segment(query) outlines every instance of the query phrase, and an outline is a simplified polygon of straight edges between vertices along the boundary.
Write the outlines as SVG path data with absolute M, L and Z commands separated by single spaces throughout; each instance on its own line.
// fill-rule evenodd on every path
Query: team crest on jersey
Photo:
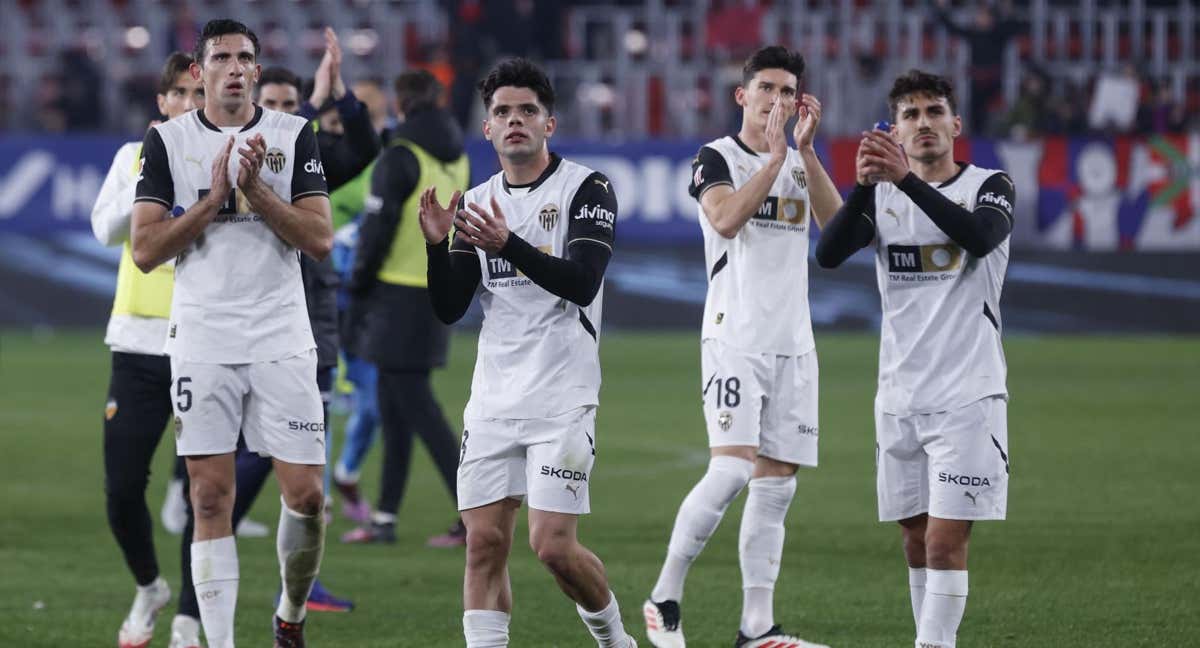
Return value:
M 729 431 L 732 425 L 732 413 L 728 411 L 721 411 L 718 417 L 718 424 L 721 430 L 726 432 Z
M 105 413 L 105 420 L 110 421 L 114 418 L 118 410 L 118 404 L 115 398 L 111 398 L 106 402 Z
M 272 171 L 279 174 L 283 169 L 286 163 L 286 157 L 282 150 L 276 147 L 273 147 L 267 150 L 265 161 L 267 167 Z
M 552 231 L 557 224 L 559 217 L 559 211 L 557 205 L 551 204 L 547 204 L 540 209 L 539 216 L 539 222 L 546 231 Z
M 807 185 L 806 176 L 804 170 L 797 168 L 792 168 L 791 174 L 794 180 L 801 189 L 805 189 Z

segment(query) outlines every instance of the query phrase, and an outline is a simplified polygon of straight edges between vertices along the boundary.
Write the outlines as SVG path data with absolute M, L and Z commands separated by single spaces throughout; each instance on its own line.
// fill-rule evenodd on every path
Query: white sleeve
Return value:
M 98 195 L 91 214 L 92 229 L 97 239 L 106 246 L 118 245 L 128 240 L 137 178 L 134 172 L 134 155 L 137 150 L 138 143 L 127 143 L 120 148 L 115 156 Z

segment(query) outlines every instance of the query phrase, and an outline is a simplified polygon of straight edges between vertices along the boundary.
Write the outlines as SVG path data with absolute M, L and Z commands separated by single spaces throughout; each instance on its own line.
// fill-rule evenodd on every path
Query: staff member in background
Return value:
M 151 640 L 157 615 L 170 599 L 170 587 L 160 575 L 153 542 L 153 528 L 145 497 L 151 461 L 172 412 L 170 362 L 164 352 L 173 287 L 174 264 L 168 263 L 145 275 L 134 266 L 130 248 L 130 225 L 137 181 L 140 173 L 141 141 L 124 144 L 115 156 L 92 211 L 93 232 L 102 245 L 123 245 L 113 306 L 104 341 L 112 349 L 112 369 L 105 411 L 103 448 L 104 452 L 106 509 L 109 524 L 137 585 L 134 602 L 117 635 L 120 648 L 144 647 Z M 158 111 L 169 120 L 204 105 L 203 84 L 188 73 L 193 57 L 177 51 L 168 57 L 161 74 L 157 96 Z M 192 620 L 191 636 L 198 634 L 198 623 Z M 174 497 L 183 499 L 182 491 L 176 491 Z
M 428 292 L 425 244 L 418 222 L 420 190 L 435 185 L 445 196 L 468 188 L 469 173 L 460 130 L 450 114 L 438 107 L 442 89 L 434 77 L 424 70 L 404 73 L 395 82 L 401 122 L 375 166 L 360 230 L 350 284 L 351 310 L 362 308 L 365 313 L 365 327 L 358 351 L 378 368 L 378 400 L 385 448 L 381 490 L 376 510 L 369 523 L 342 536 L 345 543 L 394 542 L 395 520 L 408 478 L 414 432 L 421 436 L 454 502 L 457 498 L 456 475 L 459 447 L 431 389 L 430 370 L 445 363 L 449 329 L 435 318 Z M 457 546 L 465 544 L 465 530 L 460 519 L 447 533 L 429 539 L 430 546 Z

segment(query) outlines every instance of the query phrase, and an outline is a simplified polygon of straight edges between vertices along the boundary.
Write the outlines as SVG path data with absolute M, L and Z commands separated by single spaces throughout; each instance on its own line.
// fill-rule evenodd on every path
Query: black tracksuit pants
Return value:
M 445 418 L 433 394 L 429 371 L 393 371 L 380 368 L 377 392 L 384 445 L 384 454 L 381 489 L 377 509 L 382 512 L 397 514 L 405 490 L 411 462 L 414 435 L 419 435 L 428 449 L 452 500 L 457 505 L 456 477 L 458 457 L 458 443 Z
M 103 450 L 104 459 L 106 508 L 110 528 L 138 585 L 148 585 L 160 574 L 153 542 L 153 524 L 145 495 L 150 473 L 150 465 L 160 439 L 172 415 L 170 363 L 166 356 L 113 352 L 110 382 L 105 412 Z

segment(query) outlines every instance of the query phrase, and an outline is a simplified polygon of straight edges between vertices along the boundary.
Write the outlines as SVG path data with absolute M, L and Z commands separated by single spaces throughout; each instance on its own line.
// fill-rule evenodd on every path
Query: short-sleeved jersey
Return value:
M 597 406 L 601 379 L 598 352 L 604 284 L 590 305 L 583 307 L 554 295 L 532 282 L 507 260 L 456 240 L 451 254 L 476 254 L 481 266 L 481 303 L 484 315 L 470 397 L 465 416 L 472 418 L 548 418 L 582 406 Z M 564 258 L 572 245 L 614 246 L 617 205 L 613 189 L 605 176 L 573 162 L 552 155 L 551 164 L 537 181 L 525 186 L 508 185 L 501 172 L 467 192 L 463 201 L 491 209 L 491 200 L 496 200 L 505 216 L 510 231 L 544 253 Z
M 982 258 L 971 256 L 937 227 L 913 201 L 893 184 L 883 182 L 875 187 L 876 249 L 877 278 L 882 304 L 880 362 L 877 400 L 885 413 L 901 415 L 947 411 L 993 395 L 1006 395 L 1006 364 L 1001 343 L 1000 295 L 1009 257 L 1009 239 Z M 1012 195 L 1011 181 L 1003 172 L 965 165 L 958 175 L 936 187 L 939 192 L 968 211 L 989 204 L 1011 219 L 1012 203 L 997 191 L 989 190 L 988 185 L 999 182 L 1007 185 L 1007 195 Z
M 236 185 L 239 161 L 237 150 L 252 136 L 262 134 L 268 151 L 260 176 L 286 204 L 313 195 L 328 195 L 314 132 L 304 118 L 256 107 L 254 118 L 244 127 L 216 127 L 198 109 L 151 128 L 144 141 L 142 171 L 135 200 L 157 202 L 169 209 L 169 217 L 182 214 L 210 191 L 212 163 L 232 134 L 236 140 L 228 163 L 232 189 L 216 217 L 176 260 L 175 284 L 165 352 L 183 360 L 229 364 L 271 361 L 294 355 L 315 347 L 307 312 L 298 250 L 280 238 L 259 215 L 254 213 Z
M 753 353 L 770 353 L 793 356 L 805 354 L 814 348 L 808 300 L 808 258 L 811 212 L 805 168 L 798 152 L 790 149 L 782 168 L 762 205 L 733 238 L 724 238 L 712 226 L 700 205 L 697 210 L 703 234 L 708 282 L 701 338 L 718 339 L 730 347 Z M 712 141 L 702 148 L 693 164 L 693 176 L 688 192 L 699 201 L 705 190 L 723 184 L 739 189 L 768 162 L 767 156 L 756 153 L 734 135 Z

